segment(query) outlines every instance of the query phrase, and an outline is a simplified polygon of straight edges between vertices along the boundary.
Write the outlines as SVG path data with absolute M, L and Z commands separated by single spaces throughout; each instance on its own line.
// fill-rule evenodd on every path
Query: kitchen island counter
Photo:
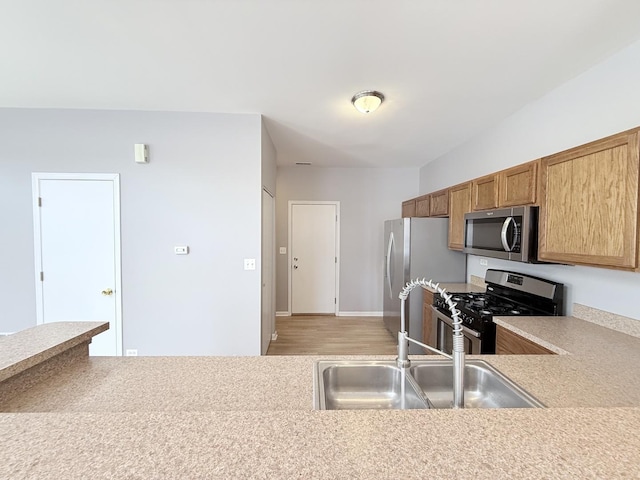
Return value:
M 312 411 L 312 366 L 317 357 L 138 357 L 116 358 L 81 357 L 0 405 L 0 448 L 0 478 L 427 478 L 640 478 L 640 388 L 631 373 L 622 374 L 623 367 L 640 362 L 640 339 L 630 337 L 620 356 L 627 356 L 624 364 L 606 343 L 600 346 L 600 356 L 583 352 L 560 355 L 483 357 L 551 408 L 541 409 L 380 411 Z

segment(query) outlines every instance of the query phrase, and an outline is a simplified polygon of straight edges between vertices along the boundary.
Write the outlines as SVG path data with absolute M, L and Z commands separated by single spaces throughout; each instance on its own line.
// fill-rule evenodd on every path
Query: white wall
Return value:
M 401 202 L 418 194 L 418 168 L 390 169 L 360 168 L 317 168 L 306 166 L 291 167 L 279 167 L 277 171 L 276 232 L 276 252 L 281 246 L 288 247 L 288 204 L 289 200 L 312 201 L 340 201 L 340 253 L 341 257 L 340 274 L 340 302 L 339 309 L 341 313 L 382 312 L 383 240 L 383 224 L 385 220 L 401 217 Z M 276 254 L 277 292 L 276 311 L 286 312 L 288 308 L 288 273 L 287 255 Z
M 119 173 L 121 177 L 123 324 L 123 348 L 137 348 L 140 355 L 251 355 L 260 353 L 260 269 L 243 271 L 243 257 L 261 258 L 261 117 L 257 115 L 69 110 L 0 109 L 0 322 L 0 331 L 15 331 L 36 325 L 35 304 L 31 172 L 92 172 Z M 150 144 L 150 164 L 134 164 L 132 147 L 136 143 Z M 173 245 L 190 245 L 189 256 L 175 256 Z
M 640 41 L 632 45 L 576 78 L 522 109 L 493 128 L 425 166 L 420 171 L 420 192 L 425 193 L 576 146 L 640 125 Z M 536 274 L 568 285 L 568 307 L 575 302 L 640 320 L 640 309 L 635 298 L 640 290 L 640 274 L 595 268 L 566 266 L 528 265 L 512 262 L 489 260 L 489 266 Z M 483 276 L 487 267 L 480 266 L 478 257 L 468 256 L 468 274 Z

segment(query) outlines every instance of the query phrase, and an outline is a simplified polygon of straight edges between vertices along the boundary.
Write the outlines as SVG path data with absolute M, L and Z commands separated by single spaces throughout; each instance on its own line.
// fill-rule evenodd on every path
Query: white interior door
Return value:
M 119 184 L 117 175 L 77 175 L 33 174 L 35 203 L 34 212 L 38 324 L 62 321 L 109 321 L 110 329 L 93 338 L 90 348 L 90 355 L 121 355 L 120 275 Z
M 337 281 L 338 255 L 337 250 L 338 240 L 338 205 L 334 203 L 290 203 L 290 224 L 291 234 L 290 249 L 291 271 L 291 285 L 290 294 L 292 314 L 332 314 L 337 312 Z
M 265 190 L 263 190 L 262 199 L 262 263 L 261 267 L 262 281 L 261 314 L 261 354 L 265 355 L 268 349 L 272 335 L 275 331 L 274 287 L 274 258 L 275 252 L 274 247 L 275 243 L 274 236 L 274 198 Z

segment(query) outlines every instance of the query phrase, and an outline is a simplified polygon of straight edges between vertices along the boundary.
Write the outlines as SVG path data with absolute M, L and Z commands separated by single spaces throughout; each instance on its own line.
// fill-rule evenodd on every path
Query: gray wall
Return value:
M 425 193 L 563 150 L 640 125 L 640 41 L 624 50 L 521 110 L 486 132 L 422 168 L 420 172 L 420 192 Z M 478 257 L 468 256 L 468 274 L 483 276 L 486 268 L 502 268 L 531 273 L 565 283 L 568 287 L 568 306 L 576 302 L 640 320 L 640 310 L 637 305 L 637 294 L 640 290 L 640 274 L 596 268 L 549 265 L 530 265 L 490 259 L 488 267 L 480 266 Z
M 137 348 L 140 355 L 252 355 L 260 353 L 260 263 L 255 271 L 243 271 L 243 257 L 261 257 L 261 164 L 261 117 L 257 115 L 72 110 L 0 109 L 0 302 L 1 308 L 0 331 L 15 331 L 36 325 L 35 304 L 31 172 L 86 172 L 119 173 L 121 177 L 121 207 L 123 318 L 123 348 Z M 133 146 L 136 142 L 150 144 L 150 164 L 134 164 Z M 190 245 L 191 253 L 187 256 L 175 256 L 173 245 Z
M 401 202 L 418 194 L 418 169 L 332 168 L 317 168 L 306 166 L 291 167 L 279 167 L 277 171 L 276 232 L 276 253 L 282 245 L 288 249 L 288 204 L 289 200 L 308 201 L 339 201 L 341 218 L 340 229 L 340 302 L 339 309 L 341 314 L 380 313 L 382 309 L 383 239 L 383 224 L 385 220 L 401 217 Z M 288 312 L 288 274 L 287 255 L 276 254 L 277 290 L 276 311 Z
M 275 197 L 276 193 L 276 181 L 277 169 L 276 165 L 277 157 L 277 153 L 270 136 L 264 124 L 264 119 L 261 119 L 261 146 L 262 168 L 262 186 L 265 188 Z

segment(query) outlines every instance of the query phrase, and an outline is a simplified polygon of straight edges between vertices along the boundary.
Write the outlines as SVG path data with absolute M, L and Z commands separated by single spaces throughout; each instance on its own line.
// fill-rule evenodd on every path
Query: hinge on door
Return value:
M 44 275 L 42 270 L 40 273 L 40 280 L 41 282 L 44 281 Z
M 337 304 L 337 298 L 334 297 L 334 304 Z
M 337 263 L 337 257 L 334 257 L 335 261 L 336 265 Z
M 41 207 L 42 205 L 42 198 L 40 197 L 38 197 L 38 206 Z

